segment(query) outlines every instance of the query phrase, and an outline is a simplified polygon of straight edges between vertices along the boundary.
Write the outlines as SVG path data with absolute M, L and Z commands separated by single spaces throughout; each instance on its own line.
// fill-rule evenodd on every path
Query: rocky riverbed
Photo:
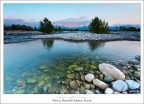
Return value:
M 139 41 L 140 39 L 140 32 L 112 32 L 108 34 L 96 34 L 88 32 L 78 31 L 72 32 L 68 32 L 66 31 L 57 33 L 49 34 L 50 35 L 39 32 L 35 32 L 36 31 L 32 32 L 9 32 L 5 33 L 4 40 L 5 43 L 12 43 L 26 41 L 37 39 L 41 39 L 45 38 L 52 39 L 59 39 L 71 41 L 104 41 L 121 40 L 134 40 Z
M 124 62 L 119 62 L 120 67 L 121 65 L 121 70 L 109 63 L 101 63 L 98 65 L 89 64 L 87 65 L 81 66 L 77 63 L 75 63 L 71 65 L 66 68 L 66 73 L 62 75 L 58 76 L 52 75 L 59 80 L 56 82 L 50 77 L 48 75 L 40 74 L 41 72 L 45 73 L 49 73 L 49 70 L 47 65 L 43 65 L 39 66 L 38 70 L 39 72 L 39 76 L 35 76 L 36 73 L 24 73 L 20 74 L 21 78 L 14 82 L 16 83 L 11 82 L 15 85 L 9 93 L 20 94 L 26 94 L 28 90 L 30 94 L 36 94 L 140 94 L 141 81 L 140 80 L 141 75 L 140 60 L 140 56 L 134 56 L 136 57 L 130 60 L 129 60 L 127 64 L 123 63 Z M 5 80 L 13 81 L 12 78 L 7 77 L 7 79 Z M 52 85 L 51 82 L 55 82 Z

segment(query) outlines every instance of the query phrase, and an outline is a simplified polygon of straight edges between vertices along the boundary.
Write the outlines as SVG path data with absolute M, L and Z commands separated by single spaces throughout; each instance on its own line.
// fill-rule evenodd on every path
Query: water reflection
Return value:
M 48 49 L 52 48 L 53 44 L 54 44 L 54 40 L 48 39 L 42 39 L 43 46 L 48 48 Z
M 87 42 L 89 46 L 89 48 L 92 52 L 93 51 L 98 48 L 100 47 L 104 47 L 104 44 L 106 43 L 102 42 L 88 41 L 90 42 Z

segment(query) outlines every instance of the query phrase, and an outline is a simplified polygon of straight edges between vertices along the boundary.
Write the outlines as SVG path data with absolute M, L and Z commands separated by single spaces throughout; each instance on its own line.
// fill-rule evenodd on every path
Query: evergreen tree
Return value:
M 43 21 L 40 21 L 40 31 L 45 33 L 49 33 L 48 34 L 53 32 L 54 31 L 54 27 L 51 22 L 51 21 L 46 18 L 44 18 Z
M 108 22 L 104 21 L 106 20 L 103 21 L 97 17 L 96 17 L 93 19 L 92 20 L 89 26 L 89 28 L 90 32 L 97 33 L 101 33 L 99 34 L 106 33 L 108 32 Z

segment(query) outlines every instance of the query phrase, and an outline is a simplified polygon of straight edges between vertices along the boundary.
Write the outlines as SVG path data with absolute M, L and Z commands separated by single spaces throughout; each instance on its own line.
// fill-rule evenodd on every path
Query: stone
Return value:
M 128 90 L 128 86 L 127 86 L 126 82 L 125 82 L 121 80 L 119 80 L 115 81 L 112 85 L 113 89 L 119 92 L 122 92 Z
M 79 80 L 76 80 L 78 86 L 80 87 L 81 84 Z
M 91 89 L 95 89 L 95 85 L 92 84 L 90 85 Z
M 63 82 L 61 81 L 57 81 L 57 84 L 61 84 Z
M 122 94 L 119 92 L 115 91 L 114 94 Z
M 102 81 L 101 81 L 98 79 L 94 79 L 93 82 L 94 85 L 101 89 L 106 90 L 104 89 L 108 88 L 108 85 Z
M 49 72 L 49 69 L 43 69 L 43 72 Z
M 56 86 L 52 86 L 48 88 L 48 93 L 51 93 L 49 94 L 54 93 L 60 89 Z
M 141 73 L 139 71 L 135 71 L 134 74 L 135 77 L 139 79 L 140 79 Z
M 85 87 L 81 86 L 79 90 L 80 94 L 84 94 L 85 92 Z
M 113 77 L 109 76 L 105 76 L 104 79 L 105 82 L 111 82 L 115 79 Z
M 68 92 L 68 90 L 66 86 L 62 86 L 62 90 L 64 90 L 64 93 L 67 94 Z
M 45 83 L 46 82 L 42 81 L 38 84 L 38 87 L 43 87 Z
M 39 69 L 43 70 L 49 68 L 45 65 L 41 65 L 39 68 Z
M 80 75 L 81 74 L 77 73 L 75 75 L 76 80 L 80 80 Z
M 135 59 L 138 59 L 136 60 L 140 61 L 140 55 L 137 55 L 136 57 L 135 55 Z
M 94 75 L 90 73 L 85 76 L 85 80 L 88 82 L 92 82 L 94 78 Z
M 100 94 L 102 93 L 98 90 L 95 90 L 96 94 Z
M 125 91 L 123 92 L 121 93 L 123 94 L 127 94 L 127 92 Z
M 46 85 L 44 86 L 43 87 L 43 91 L 46 92 L 48 91 L 48 86 Z
M 17 80 L 16 83 L 17 87 L 21 87 L 25 86 L 25 81 L 20 79 L 21 80 Z
M 78 85 L 76 81 L 74 81 L 74 80 L 70 82 L 70 87 L 73 89 L 77 90 L 78 89 Z
M 141 70 L 140 65 L 134 65 L 134 68 L 138 71 L 140 71 Z
M 104 63 L 103 63 L 99 65 L 99 70 L 106 76 L 110 76 L 114 78 L 115 79 L 120 80 L 124 80 L 125 79 L 125 75 L 118 69 L 112 65 Z
M 141 63 L 139 61 L 135 59 L 132 59 L 128 61 L 129 64 L 138 65 Z
M 75 94 L 80 94 L 79 91 L 76 91 Z
M 71 90 L 70 94 L 71 92 L 71 94 L 75 94 L 76 90 Z
M 81 77 L 82 82 L 83 81 L 85 81 L 85 76 L 83 74 Z
M 110 88 L 106 88 L 104 92 L 106 94 L 113 94 L 114 92 L 114 90 Z
M 96 71 L 94 72 L 98 75 L 102 73 L 100 71 Z
M 26 81 L 28 82 L 26 83 L 33 84 L 37 82 L 37 80 L 35 79 L 30 79 Z
M 85 93 L 88 94 L 93 94 L 95 93 L 89 90 L 85 90 Z
M 94 65 L 90 65 L 90 70 L 96 70 L 97 68 L 98 67 Z
M 100 80 L 103 80 L 104 77 L 103 74 L 100 74 L 99 77 Z
M 76 67 L 78 66 L 75 64 L 73 65 L 71 65 L 66 69 L 71 70 L 72 70 Z
M 65 91 L 62 89 L 60 89 L 60 94 L 65 94 Z
M 83 67 L 77 67 L 73 69 L 76 71 L 82 71 L 83 69 Z
M 72 80 L 70 79 L 66 79 L 65 84 L 68 85 L 69 85 Z
M 140 91 L 138 90 L 129 90 L 129 94 L 140 94 Z
M 24 94 L 26 92 L 22 89 L 19 89 L 17 92 L 17 94 Z
M 67 74 L 67 78 L 71 79 L 75 79 L 75 74 Z
M 126 82 L 130 90 L 131 88 L 131 90 L 138 89 L 140 86 L 140 84 L 132 80 L 127 80 L 124 82 Z
M 91 86 L 89 85 L 91 84 L 85 84 L 84 87 L 89 90 Z

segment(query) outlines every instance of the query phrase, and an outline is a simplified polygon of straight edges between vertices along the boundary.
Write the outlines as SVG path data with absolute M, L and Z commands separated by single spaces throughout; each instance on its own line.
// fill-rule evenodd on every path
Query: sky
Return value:
M 26 3 L 20 4 L 12 4 L 6 3 L 8 4 L 4 4 L 4 22 L 6 25 L 17 24 L 24 24 L 33 26 L 37 25 L 39 21 L 46 17 L 50 20 L 51 20 L 54 25 L 59 25 L 71 27 L 85 26 L 89 24 L 91 20 L 92 19 L 97 16 L 98 17 L 108 22 L 110 26 L 118 24 L 140 24 L 140 4 L 134 3 L 136 4 L 128 3 L 116 3 L 118 4 L 112 3 L 107 4 L 109 3 L 101 4 L 103 3 L 91 4 L 81 4 L 83 3 L 75 4 L 64 4 L 60 3 L 54 4 L 41 4 L 43 3 L 37 4 L 30 4 Z

